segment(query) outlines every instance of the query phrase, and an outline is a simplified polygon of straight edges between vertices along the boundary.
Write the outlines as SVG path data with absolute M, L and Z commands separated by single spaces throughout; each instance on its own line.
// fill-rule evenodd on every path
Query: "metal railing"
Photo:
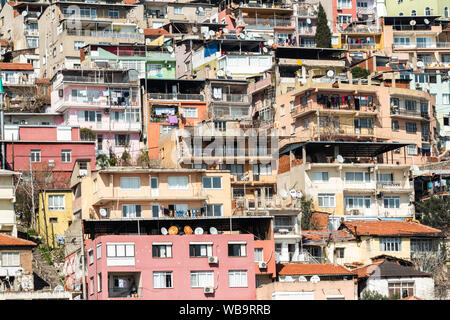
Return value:
M 418 117 L 429 118 L 429 114 L 427 112 L 423 112 L 416 110 L 409 110 L 402 108 L 400 110 L 400 108 L 396 110 L 391 110 L 391 115 L 400 115 L 413 116 Z
M 123 32 L 107 31 L 82 30 L 68 29 L 66 29 L 67 33 L 67 35 L 76 36 L 102 37 L 109 38 L 122 38 L 139 39 L 143 39 L 143 35 L 138 33 L 127 33 Z
M 91 12 L 90 14 L 86 13 L 86 14 L 80 12 L 78 13 L 63 13 L 64 18 L 77 19 L 91 19 L 93 20 L 101 18 L 104 19 L 125 19 L 127 18 L 127 14 L 122 12 L 119 12 L 117 16 L 115 15 L 110 15 L 109 13 L 100 11 L 101 12 Z
M 4 79 L 3 80 L 3 85 L 13 84 L 26 85 L 33 85 L 35 84 L 35 80 L 34 77 L 30 77 L 26 80 L 21 77 L 10 77 L 12 78 Z
M 169 93 L 148 93 L 148 99 L 159 100 L 187 100 L 200 101 L 204 101 L 204 96 L 201 94 L 197 94 Z
M 376 184 L 377 184 L 377 188 L 396 188 L 405 187 L 405 182 L 399 181 L 377 181 Z
M 296 233 L 296 229 L 294 224 L 286 225 L 281 225 L 275 224 L 273 228 L 274 229 L 274 233 L 283 234 L 294 234 Z
M 112 79 L 105 79 L 105 78 L 101 76 L 97 77 L 92 77 L 88 75 L 83 76 L 65 75 L 64 76 L 63 80 L 66 81 L 89 83 L 103 83 L 101 84 L 108 83 L 129 83 L 128 79 L 124 78 L 115 77 Z
M 214 102 L 215 101 L 219 101 L 237 103 L 249 103 L 249 95 L 245 94 L 223 94 L 222 93 L 221 98 L 217 98 L 213 97 Z
M 238 21 L 243 23 L 245 24 L 249 27 L 258 28 L 265 29 L 263 28 L 284 27 L 288 27 L 293 25 L 291 19 L 281 18 L 242 18 Z
M 372 49 L 376 47 L 376 44 L 374 43 L 359 44 L 355 44 L 347 43 L 349 44 L 344 44 L 344 49 Z

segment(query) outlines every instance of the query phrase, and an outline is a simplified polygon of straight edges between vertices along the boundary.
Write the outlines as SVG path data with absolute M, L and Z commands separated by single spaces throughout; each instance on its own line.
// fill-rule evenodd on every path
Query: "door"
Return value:
M 151 182 L 150 180 L 151 186 L 151 195 L 152 197 L 156 197 L 159 196 L 159 182 L 157 177 L 151 177 Z

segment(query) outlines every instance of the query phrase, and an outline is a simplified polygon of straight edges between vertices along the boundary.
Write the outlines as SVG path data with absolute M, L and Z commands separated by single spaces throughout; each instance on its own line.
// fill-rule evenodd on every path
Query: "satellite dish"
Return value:
M 167 49 L 169 53 L 172 53 L 173 51 L 173 47 L 171 46 L 167 46 Z
M 105 208 L 101 208 L 99 211 L 99 212 L 102 217 L 106 217 L 107 215 L 107 210 Z
M 424 63 L 422 61 L 418 61 L 417 63 L 417 67 L 419 68 L 423 68 L 424 67 Z
M 226 76 L 229 77 L 233 76 L 232 75 L 232 72 L 229 70 L 226 71 Z
M 37 17 L 39 17 L 41 14 L 41 12 L 36 12 Z
M 139 28 L 138 31 L 141 35 L 142 34 L 144 33 L 144 30 L 141 28 Z
M 424 21 L 425 24 L 429 24 L 431 22 L 429 20 L 425 18 Z
M 193 232 L 192 228 L 189 226 L 185 226 L 184 229 L 183 228 L 185 234 L 192 234 Z
M 269 39 L 267 42 L 268 46 L 272 46 L 274 42 L 273 43 L 273 39 Z
M 225 75 L 225 72 L 221 69 L 217 71 L 217 76 L 222 77 Z
M 311 19 L 309 18 L 307 18 L 306 22 L 308 23 L 306 24 L 311 24 Z
M 195 33 L 199 32 L 198 31 L 198 28 L 195 26 L 192 27 L 192 32 Z
M 302 192 L 300 191 L 298 191 L 296 196 L 298 197 L 296 198 L 302 198 L 303 196 Z
M 64 291 L 64 287 L 60 285 L 58 285 L 54 288 L 54 292 L 62 292 Z
M 244 33 L 240 33 L 239 36 L 240 37 L 238 38 L 245 39 L 245 34 Z
M 21 14 L 23 15 L 21 16 L 25 16 L 24 17 L 28 15 L 28 13 L 25 9 Z
M 416 21 L 415 20 L 411 20 L 410 23 L 411 27 L 412 26 L 416 25 Z
M 230 33 L 229 32 L 229 29 L 227 28 L 223 28 L 222 31 L 226 34 Z
M 332 70 L 328 70 L 326 74 L 328 78 L 329 77 L 330 78 L 334 76 L 334 71 Z
M 292 189 L 291 191 L 290 189 L 290 194 L 292 198 L 296 198 L 297 193 L 296 190 Z
M 214 30 L 210 30 L 209 33 L 210 36 L 214 36 L 216 34 Z
M 316 283 L 320 282 L 320 277 L 317 275 L 313 275 L 310 280 L 312 283 Z
M 161 234 L 166 235 L 168 234 L 168 230 L 164 227 L 163 227 L 160 229 L 161 233 Z
M 265 53 L 269 52 L 268 51 L 267 47 L 263 47 L 263 52 Z
M 174 235 L 178 234 L 178 228 L 175 226 L 171 226 L 168 230 L 169 235 Z
M 307 282 L 307 281 L 306 277 L 302 276 L 300 276 L 299 279 L 300 282 Z
M 214 227 L 212 227 L 209 229 L 209 233 L 212 234 L 218 234 L 218 230 Z
M 281 189 L 280 192 L 281 197 L 284 199 L 286 199 L 288 196 L 288 194 L 286 190 L 285 189 Z
M 202 235 L 204 231 L 203 230 L 201 227 L 197 227 L 196 229 L 195 227 L 194 233 L 197 235 Z
M 344 158 L 340 155 L 339 156 L 338 154 L 336 158 L 339 163 L 343 163 L 344 162 Z
M 202 12 L 204 11 L 203 7 L 199 7 L 198 9 L 201 13 Z
M 328 27 L 331 27 L 332 24 L 329 20 L 327 23 Z

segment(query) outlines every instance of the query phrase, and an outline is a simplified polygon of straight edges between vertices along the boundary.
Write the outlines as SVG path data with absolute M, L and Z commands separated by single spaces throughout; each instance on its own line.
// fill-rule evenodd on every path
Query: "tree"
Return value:
M 326 14 L 320 2 L 319 4 L 318 15 L 316 33 L 315 35 L 315 39 L 316 47 L 325 48 L 331 48 L 331 32 L 328 26 L 328 22 Z
M 395 300 L 399 299 L 399 296 L 397 295 L 392 296 L 394 297 L 390 297 L 383 295 L 376 291 L 368 290 L 364 290 L 361 296 L 360 300 Z
M 303 196 L 300 201 L 302 215 L 301 218 L 301 229 L 304 230 L 309 230 L 311 227 L 311 222 L 310 224 L 312 213 L 313 213 L 312 206 L 312 199 L 307 199 Z
M 367 78 L 370 74 L 370 72 L 368 70 L 361 67 L 355 67 L 351 69 L 351 71 L 353 78 Z
M 427 200 L 415 202 L 415 206 L 416 216 L 420 222 L 424 224 L 441 230 L 447 233 L 450 232 L 450 197 L 441 197 L 433 196 Z

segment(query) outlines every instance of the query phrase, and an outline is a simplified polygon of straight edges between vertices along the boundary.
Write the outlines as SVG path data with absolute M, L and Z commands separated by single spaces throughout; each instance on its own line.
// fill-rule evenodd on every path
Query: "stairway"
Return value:
M 40 251 L 36 246 L 33 250 L 33 259 L 32 264 L 35 281 L 35 290 L 39 290 L 47 288 L 52 290 L 58 285 L 62 285 L 57 269 L 53 266 L 48 264 L 46 260 L 42 256 Z

